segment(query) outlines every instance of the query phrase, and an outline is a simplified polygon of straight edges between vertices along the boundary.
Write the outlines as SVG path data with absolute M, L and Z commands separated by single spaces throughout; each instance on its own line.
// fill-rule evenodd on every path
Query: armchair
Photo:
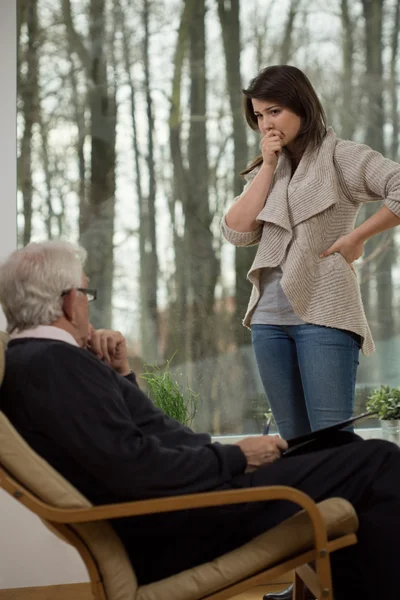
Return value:
M 357 542 L 356 534 L 358 519 L 352 505 L 344 499 L 334 498 L 317 504 L 305 494 L 293 488 L 276 486 L 205 493 L 100 506 L 92 506 L 89 501 L 26 444 L 4 414 L 0 412 L 0 486 L 12 496 L 41 518 L 45 525 L 77 549 L 88 570 L 94 600 L 222 600 L 245 591 L 258 584 L 276 580 L 279 576 L 291 571 L 295 572 L 295 600 L 302 600 L 305 585 L 320 599 L 333 600 L 330 561 L 330 553 Z M 256 502 L 283 499 L 296 503 L 302 510 L 279 525 L 255 538 L 250 542 L 212 561 L 151 584 L 139 586 L 131 563 L 120 540 L 108 522 L 112 518 L 248 502 Z M 4 368 L 4 345 L 0 340 L 0 384 Z

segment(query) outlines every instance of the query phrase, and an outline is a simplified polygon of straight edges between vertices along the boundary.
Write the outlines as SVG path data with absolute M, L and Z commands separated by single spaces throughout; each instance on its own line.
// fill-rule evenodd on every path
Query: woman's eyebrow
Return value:
M 272 105 L 274 106 L 270 106 L 262 110 L 263 111 L 254 110 L 254 114 L 262 114 L 262 112 L 266 112 L 276 108 L 279 108 L 279 105 Z

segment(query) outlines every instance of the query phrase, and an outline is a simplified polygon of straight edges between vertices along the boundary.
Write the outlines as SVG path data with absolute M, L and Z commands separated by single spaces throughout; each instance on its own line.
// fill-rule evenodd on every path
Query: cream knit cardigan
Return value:
M 228 227 L 224 216 L 222 222 L 222 231 L 225 238 L 235 246 L 247 246 L 259 244 L 256 256 L 248 274 L 248 279 L 254 285 L 243 324 L 249 328 L 252 314 L 260 298 L 260 273 L 262 268 L 281 266 L 283 274 L 281 285 L 296 314 L 307 323 L 348 330 L 359 334 L 362 339 L 362 352 L 367 355 L 373 352 L 374 344 L 362 304 L 360 289 L 357 277 L 345 259 L 338 253 L 325 258 L 319 258 L 319 254 L 330 247 L 339 237 L 352 231 L 361 203 L 382 200 L 391 211 L 400 217 L 400 165 L 384 157 L 367 146 L 339 139 L 330 127 L 318 151 L 305 152 L 292 178 L 290 160 L 284 153 L 280 156 L 265 205 L 257 217 L 259 228 L 249 232 L 237 232 Z M 247 177 L 246 191 L 257 172 L 256 168 Z

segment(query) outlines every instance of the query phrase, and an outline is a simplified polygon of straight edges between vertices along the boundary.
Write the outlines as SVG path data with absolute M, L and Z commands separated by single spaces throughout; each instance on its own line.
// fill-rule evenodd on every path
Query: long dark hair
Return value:
M 252 103 L 252 99 L 275 102 L 290 110 L 302 119 L 300 129 L 295 141 L 293 156 L 299 160 L 307 148 L 313 149 L 318 147 L 326 134 L 327 128 L 325 112 L 317 95 L 311 83 L 305 74 L 296 67 L 287 65 L 275 65 L 263 69 L 250 83 L 248 88 L 242 90 L 244 97 L 244 110 L 246 121 L 252 129 L 258 131 L 258 125 Z M 240 174 L 243 176 L 264 162 L 261 154 Z

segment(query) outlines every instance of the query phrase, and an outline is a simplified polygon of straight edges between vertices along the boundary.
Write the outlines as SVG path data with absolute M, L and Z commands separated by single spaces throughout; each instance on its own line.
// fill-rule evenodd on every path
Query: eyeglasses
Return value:
M 87 296 L 88 302 L 91 302 L 96 300 L 97 296 L 97 291 L 96 289 L 82 288 L 76 288 L 77 291 L 83 293 Z M 72 290 L 66 290 L 61 293 L 62 297 L 68 294 Z

